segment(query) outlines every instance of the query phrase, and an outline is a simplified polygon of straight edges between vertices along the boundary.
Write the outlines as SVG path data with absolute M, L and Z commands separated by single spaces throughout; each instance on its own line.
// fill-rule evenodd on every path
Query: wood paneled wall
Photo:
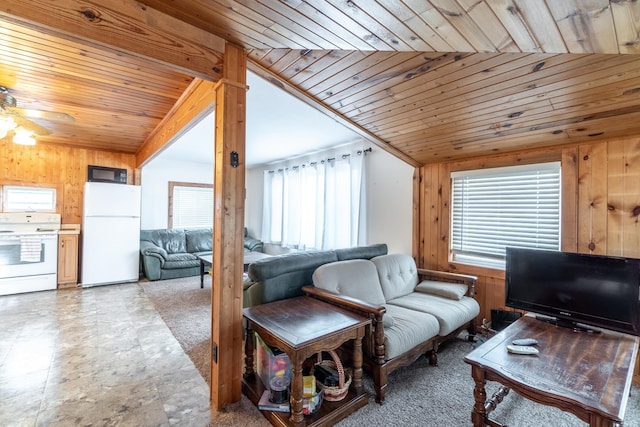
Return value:
M 445 162 L 423 166 L 419 171 L 420 177 L 417 181 L 419 200 L 419 227 L 416 258 L 422 267 L 478 275 L 477 298 L 481 306 L 480 321 L 484 318 L 490 321 L 490 310 L 494 308 L 504 308 L 504 271 L 470 266 L 449 262 L 450 194 L 450 175 L 451 171 L 496 167 L 550 161 L 562 161 L 562 250 L 569 251 L 640 258 L 640 137 L 554 149 L 546 149 L 458 162 Z
M 78 224 L 82 223 L 83 194 L 84 184 L 87 180 L 87 165 L 97 165 L 110 167 L 125 168 L 128 172 L 128 184 L 134 184 L 135 155 L 122 153 L 78 148 L 67 146 L 40 144 L 33 146 L 23 146 L 12 143 L 9 138 L 0 140 L 0 184 L 43 186 L 56 187 L 57 203 L 57 212 L 61 214 L 62 223 L 73 223 Z

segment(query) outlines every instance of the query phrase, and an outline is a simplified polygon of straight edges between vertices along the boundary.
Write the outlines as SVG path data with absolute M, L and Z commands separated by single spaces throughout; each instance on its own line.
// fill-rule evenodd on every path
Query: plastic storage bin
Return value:
M 292 364 L 288 356 L 277 348 L 273 348 L 264 343 L 257 333 L 255 333 L 256 341 L 256 354 L 257 372 L 265 388 L 269 391 L 271 380 L 276 377 L 286 377 L 290 380 L 292 376 Z

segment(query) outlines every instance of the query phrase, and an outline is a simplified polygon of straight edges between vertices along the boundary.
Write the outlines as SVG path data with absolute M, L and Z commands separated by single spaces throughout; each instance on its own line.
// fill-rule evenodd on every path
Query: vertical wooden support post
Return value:
M 245 176 L 245 134 L 247 57 L 244 49 L 228 44 L 225 49 L 223 77 L 214 88 L 216 97 L 215 116 L 214 212 L 211 339 L 212 353 L 210 382 L 212 407 L 216 410 L 222 410 L 227 404 L 241 400 L 241 383 L 243 364 L 242 293 Z

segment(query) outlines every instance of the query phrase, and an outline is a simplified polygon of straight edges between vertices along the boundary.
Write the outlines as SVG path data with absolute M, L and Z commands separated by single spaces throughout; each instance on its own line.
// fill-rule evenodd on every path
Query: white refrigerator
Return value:
M 97 182 L 86 182 L 84 189 L 81 265 L 81 285 L 84 287 L 137 281 L 139 276 L 140 196 L 140 186 Z

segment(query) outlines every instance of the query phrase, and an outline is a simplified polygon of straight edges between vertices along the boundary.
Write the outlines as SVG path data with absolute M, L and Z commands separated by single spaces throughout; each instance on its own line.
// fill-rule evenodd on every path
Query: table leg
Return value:
M 200 274 L 201 290 L 203 287 L 203 283 L 204 271 L 205 267 L 204 262 L 203 260 L 200 260 Z
M 363 392 L 362 371 L 363 360 L 362 351 L 362 341 L 363 337 L 359 333 L 358 336 L 354 341 L 353 354 L 353 383 L 357 394 L 361 394 Z
M 245 365 L 244 378 L 246 379 L 252 376 L 254 373 L 253 364 L 254 366 L 254 359 L 255 343 L 254 334 L 248 320 L 247 325 L 245 329 L 246 330 L 245 343 Z
M 594 413 L 592 413 L 590 417 L 589 426 L 590 427 L 613 427 L 617 425 L 614 421 L 601 416 Z
M 290 407 L 291 413 L 289 420 L 294 423 L 300 423 L 304 421 L 303 406 L 303 378 L 302 363 L 304 362 L 297 357 L 291 358 L 292 358 L 293 368 L 291 383 Z
M 471 416 L 472 423 L 474 427 L 485 427 L 487 415 L 485 407 L 486 397 L 486 393 L 485 386 L 486 382 L 484 370 L 476 366 L 472 366 L 472 376 L 475 382 L 474 393 L 475 404 L 474 405 Z

